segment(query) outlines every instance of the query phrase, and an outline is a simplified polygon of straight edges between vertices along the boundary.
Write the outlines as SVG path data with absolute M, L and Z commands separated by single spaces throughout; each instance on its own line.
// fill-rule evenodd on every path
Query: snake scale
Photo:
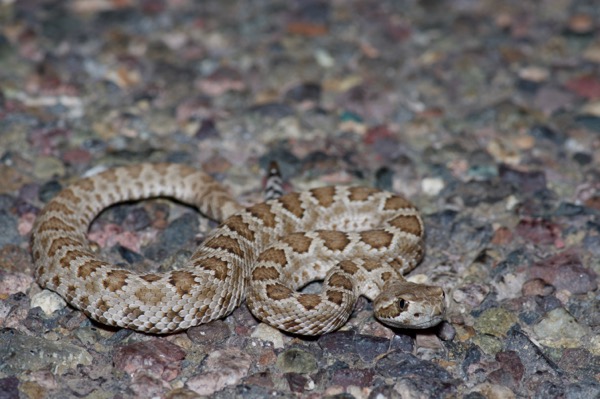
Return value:
M 421 285 L 406 281 L 402 276 L 414 268 L 423 256 L 423 223 L 418 211 L 408 200 L 392 193 L 364 187 L 328 186 L 290 194 L 245 208 L 238 204 L 225 189 L 207 174 L 185 165 L 163 163 L 117 167 L 77 181 L 50 200 L 36 219 L 32 236 L 32 252 L 39 284 L 58 293 L 73 306 L 100 323 L 151 333 L 170 333 L 223 317 L 232 312 L 245 299 L 252 313 L 261 320 L 281 330 L 303 335 L 317 335 L 336 330 L 348 320 L 359 294 L 373 300 L 375 316 L 386 325 L 405 328 L 427 328 L 441 321 L 444 310 L 444 292 L 440 287 Z M 204 215 L 221 223 L 196 250 L 183 268 L 162 273 L 137 273 L 114 266 L 100 258 L 91 248 L 87 238 L 89 225 L 101 210 L 115 203 L 145 199 L 154 197 L 169 197 L 194 206 Z M 301 288 L 315 280 L 324 281 L 320 294 L 302 293 Z

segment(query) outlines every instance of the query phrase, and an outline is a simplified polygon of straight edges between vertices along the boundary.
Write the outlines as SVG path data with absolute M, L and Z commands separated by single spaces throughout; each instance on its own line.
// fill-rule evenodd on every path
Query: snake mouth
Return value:
M 404 329 L 425 329 L 433 327 L 439 324 L 443 320 L 443 316 L 433 316 L 428 319 L 418 323 L 405 324 L 396 322 L 392 320 L 379 320 L 384 324 L 391 327 L 395 328 Z

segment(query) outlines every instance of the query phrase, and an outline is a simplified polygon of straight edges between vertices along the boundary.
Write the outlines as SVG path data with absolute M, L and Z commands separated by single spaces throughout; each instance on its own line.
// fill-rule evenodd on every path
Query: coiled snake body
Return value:
M 442 288 L 409 283 L 401 276 L 414 268 L 423 255 L 423 224 L 417 209 L 405 199 L 391 193 L 363 187 L 324 187 L 291 194 L 246 208 L 241 206 L 207 174 L 180 164 L 142 164 L 111 169 L 91 177 L 82 179 L 65 189 L 49 202 L 37 218 L 32 235 L 32 249 L 39 284 L 56 292 L 91 318 L 105 324 L 153 333 L 168 333 L 184 329 L 222 317 L 232 312 L 244 299 L 255 316 L 277 328 L 297 334 L 316 335 L 335 330 L 347 321 L 359 294 L 373 300 L 376 317 L 384 323 L 397 327 L 423 328 L 438 324 L 445 308 Z M 138 274 L 109 264 L 91 250 L 86 235 L 89 224 L 102 209 L 117 202 L 165 196 L 196 206 L 207 217 L 223 222 L 195 251 L 184 268 L 163 273 Z M 296 290 L 315 280 L 324 280 L 321 294 L 300 293 Z

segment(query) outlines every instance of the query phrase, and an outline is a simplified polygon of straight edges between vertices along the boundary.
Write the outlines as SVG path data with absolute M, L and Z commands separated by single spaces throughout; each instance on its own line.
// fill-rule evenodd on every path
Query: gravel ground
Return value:
M 398 1 L 390 0 L 306 1 L 76 0 L 0 1 L 0 329 L 0 398 L 194 398 L 198 397 L 415 398 L 600 398 L 600 81 L 600 8 L 595 0 L 491 1 Z M 427 256 L 410 278 L 443 286 L 450 301 L 445 323 L 426 331 L 390 330 L 373 319 L 371 302 L 361 298 L 350 321 L 339 331 L 312 340 L 284 334 L 256 321 L 244 305 L 227 318 L 163 338 L 97 325 L 34 282 L 29 243 L 32 224 L 45 202 L 78 177 L 107 167 L 149 161 L 179 162 L 203 169 L 224 183 L 243 204 L 261 201 L 263 172 L 271 159 L 279 161 L 288 191 L 330 184 L 362 184 L 399 192 L 411 198 L 421 209 L 427 226 Z M 160 270 L 162 262 L 180 263 L 214 225 L 201 218 L 194 210 L 164 199 L 114 206 L 94 221 L 89 233 L 107 259 L 136 270 Z

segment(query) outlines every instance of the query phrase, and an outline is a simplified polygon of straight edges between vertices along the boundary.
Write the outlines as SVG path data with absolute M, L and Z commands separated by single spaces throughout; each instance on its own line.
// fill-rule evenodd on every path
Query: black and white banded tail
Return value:
M 280 171 L 279 167 L 276 161 L 271 161 L 269 165 L 266 179 L 264 189 L 264 196 L 265 200 L 268 200 L 280 198 L 283 194 L 283 182 Z

